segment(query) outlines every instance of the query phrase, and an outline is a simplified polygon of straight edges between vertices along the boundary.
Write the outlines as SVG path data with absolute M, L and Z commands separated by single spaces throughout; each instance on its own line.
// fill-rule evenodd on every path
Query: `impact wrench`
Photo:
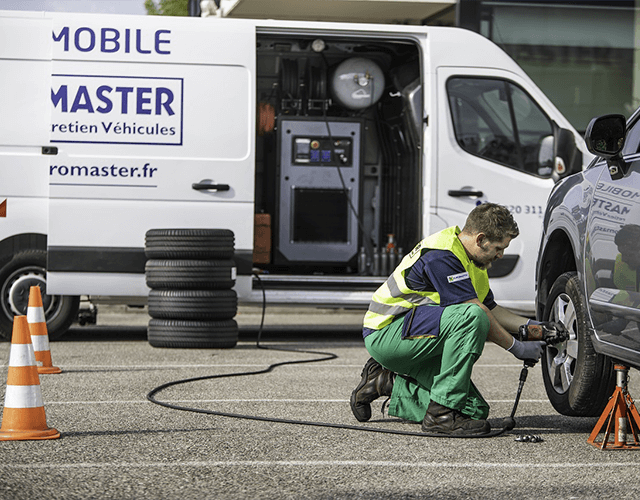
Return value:
M 524 325 L 520 326 L 517 339 L 521 341 L 530 341 L 539 340 L 543 341 L 548 345 L 554 345 L 568 340 L 569 336 L 565 326 L 560 322 L 556 322 L 550 327 L 543 325 Z M 515 421 L 514 417 L 528 373 L 528 368 L 534 366 L 538 361 L 529 359 L 525 361 L 519 377 L 519 384 L 512 411 L 510 417 L 504 419 L 506 425 L 511 425 L 509 430 L 515 428 Z
M 502 427 L 494 430 L 487 434 L 477 435 L 464 435 L 429 433 L 378 428 L 356 425 L 352 425 L 257 416 L 182 406 L 157 400 L 155 396 L 164 389 L 181 384 L 202 380 L 268 373 L 276 367 L 294 364 L 324 361 L 336 359 L 337 355 L 332 353 L 291 349 L 268 346 L 261 346 L 260 341 L 263 329 L 266 304 L 263 288 L 263 299 L 262 320 L 258 331 L 257 348 L 309 354 L 319 354 L 323 357 L 311 359 L 290 361 L 273 364 L 263 370 L 248 372 L 212 375 L 178 380 L 166 383 L 151 390 L 147 395 L 147 399 L 151 402 L 172 409 L 233 418 L 331 428 L 355 430 L 387 434 L 406 435 L 421 437 L 478 438 L 495 437 L 514 428 L 516 424 L 514 417 L 527 374 L 528 367 L 536 365 L 534 360 L 526 360 L 520 376 L 520 381 L 511 416 L 502 420 Z M 536 338 L 532 338 L 531 333 L 521 328 L 518 336 L 520 340 L 544 340 L 548 345 L 562 342 L 569 337 L 562 323 L 556 323 L 556 328 L 531 328 Z

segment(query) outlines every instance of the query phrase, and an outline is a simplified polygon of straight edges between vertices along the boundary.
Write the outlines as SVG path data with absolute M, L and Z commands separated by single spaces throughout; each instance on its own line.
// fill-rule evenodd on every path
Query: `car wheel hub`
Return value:
M 573 303 L 567 294 L 560 294 L 556 299 L 553 305 L 549 321 L 561 321 L 569 331 L 569 339 L 563 343 L 547 346 L 546 351 L 547 362 L 546 367 L 551 381 L 556 392 L 562 394 L 569 390 L 573 380 L 577 354 L 576 313 Z

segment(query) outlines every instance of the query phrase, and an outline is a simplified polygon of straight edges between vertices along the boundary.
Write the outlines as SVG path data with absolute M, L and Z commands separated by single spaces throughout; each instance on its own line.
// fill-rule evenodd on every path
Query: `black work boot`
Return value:
M 487 420 L 474 420 L 458 411 L 441 405 L 431 400 L 424 419 L 422 423 L 422 430 L 426 433 L 432 433 L 462 435 L 483 435 L 489 433 L 491 429 L 490 425 Z
M 350 404 L 353 413 L 356 419 L 361 422 L 367 422 L 371 417 L 371 408 L 370 403 L 381 396 L 391 396 L 392 389 L 396 374 L 385 368 L 372 358 L 370 358 L 365 365 L 361 374 L 362 378 L 360 382 L 351 395 Z

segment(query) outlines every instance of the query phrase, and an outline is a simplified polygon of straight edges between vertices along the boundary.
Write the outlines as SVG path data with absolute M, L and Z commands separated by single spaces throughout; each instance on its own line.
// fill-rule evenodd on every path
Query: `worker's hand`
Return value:
M 530 360 L 537 362 L 540 358 L 542 356 L 543 350 L 546 345 L 545 341 L 535 341 L 523 342 L 514 338 L 514 341 L 512 345 L 508 350 L 510 352 L 518 359 L 523 360 Z

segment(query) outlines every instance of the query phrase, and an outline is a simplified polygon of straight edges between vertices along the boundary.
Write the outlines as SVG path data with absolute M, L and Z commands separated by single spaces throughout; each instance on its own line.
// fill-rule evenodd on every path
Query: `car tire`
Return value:
M 37 285 L 41 288 L 43 304 L 46 320 L 49 339 L 54 341 L 64 335 L 76 317 L 79 309 L 80 298 L 75 296 L 47 295 L 46 290 L 46 250 L 24 250 L 15 254 L 12 259 L 0 269 L 0 338 L 11 340 L 13 325 L 13 319 L 15 315 L 26 315 L 30 288 Z
M 234 233 L 227 229 L 152 229 L 145 234 L 145 254 L 148 259 L 185 259 L 208 260 L 227 260 L 232 258 L 234 253 Z
M 561 275 L 554 283 L 549 293 L 544 312 L 544 321 L 562 321 L 569 332 L 570 338 L 563 343 L 547 346 L 541 359 L 543 379 L 548 397 L 554 408 L 562 415 L 588 417 L 601 415 L 614 389 L 615 377 L 611 360 L 595 351 L 589 332 L 585 306 L 586 302 L 576 272 L 569 272 Z
M 186 289 L 197 290 L 220 289 L 231 289 L 235 282 L 235 263 L 231 260 L 162 260 L 152 259 L 147 261 L 145 270 L 147 286 L 152 289 Z
M 175 348 L 231 348 L 236 346 L 238 339 L 238 326 L 235 320 L 211 321 L 191 321 L 156 319 L 150 319 L 147 334 L 149 344 L 154 347 Z
M 153 318 L 164 319 L 211 320 L 233 319 L 237 312 L 237 293 L 233 290 L 156 290 L 152 289 L 149 293 L 148 306 L 149 315 Z

